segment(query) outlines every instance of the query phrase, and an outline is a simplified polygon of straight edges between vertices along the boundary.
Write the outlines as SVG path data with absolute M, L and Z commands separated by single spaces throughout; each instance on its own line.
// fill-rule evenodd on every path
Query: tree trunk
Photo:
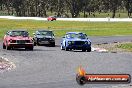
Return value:
M 10 15 L 10 9 L 9 4 L 10 4 L 9 0 L 6 2 L 6 6 L 8 11 L 8 15 Z
M 14 8 L 12 6 L 12 15 L 14 15 Z
M 113 11 L 112 18 L 114 18 L 116 13 L 116 9 L 114 7 Z
M 84 9 L 84 19 L 86 16 L 86 11 Z
M 84 6 L 84 19 L 86 16 L 86 6 Z

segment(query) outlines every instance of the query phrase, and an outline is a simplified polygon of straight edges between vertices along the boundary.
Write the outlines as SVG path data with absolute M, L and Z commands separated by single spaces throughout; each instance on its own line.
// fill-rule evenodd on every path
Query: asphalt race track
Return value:
M 87 84 L 83 86 L 81 86 L 77 84 L 75 79 L 77 71 L 78 66 L 82 65 L 86 70 L 88 73 L 92 73 L 99 74 L 97 73 L 106 74 L 111 74 L 109 73 L 118 74 L 122 74 L 120 73 L 127 74 L 131 74 L 132 76 L 132 53 L 128 52 L 110 53 L 111 52 L 106 53 L 92 52 L 69 51 L 64 51 L 60 50 L 60 45 L 59 47 L 60 42 L 60 38 L 56 38 L 56 47 L 35 46 L 33 51 L 26 51 L 22 49 L 11 50 L 7 51 L 2 49 L 2 42 L 0 42 L 0 56 L 8 58 L 8 59 L 16 64 L 16 69 L 13 70 L 0 73 L 0 88 L 113 88 L 113 86 L 118 86 L 125 85 L 129 86 L 131 84 Z M 108 43 L 119 42 L 128 41 L 132 41 L 132 36 L 114 36 L 110 37 L 109 36 L 105 37 L 90 37 L 91 41 L 92 39 L 93 44 Z

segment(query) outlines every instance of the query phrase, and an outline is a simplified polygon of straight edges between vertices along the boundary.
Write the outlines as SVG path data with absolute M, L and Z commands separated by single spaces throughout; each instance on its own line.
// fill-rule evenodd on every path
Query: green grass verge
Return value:
M 32 37 L 32 33 L 36 30 L 39 29 L 43 28 L 41 29 L 46 29 L 53 30 L 56 36 L 58 37 L 62 36 L 67 32 L 72 31 L 85 32 L 87 35 L 92 36 L 106 36 L 123 35 L 132 35 L 132 23 L 128 22 L 76 22 L 60 21 L 54 21 L 50 22 L 46 21 L 42 21 L 26 20 L 14 20 L 0 19 L 0 38 L 2 38 L 6 32 L 6 31 L 10 30 L 19 29 L 27 29 L 31 35 Z
M 116 46 L 119 48 L 125 49 L 132 52 L 132 43 L 128 43 L 124 44 L 120 44 Z

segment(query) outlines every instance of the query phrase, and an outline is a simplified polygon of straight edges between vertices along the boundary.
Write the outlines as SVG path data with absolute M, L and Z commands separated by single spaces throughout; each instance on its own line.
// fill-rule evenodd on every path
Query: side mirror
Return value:
M 32 34 L 35 35 L 35 33 Z
M 64 38 L 65 38 L 65 36 L 61 37 Z
M 56 34 L 53 34 L 53 36 L 56 36 Z

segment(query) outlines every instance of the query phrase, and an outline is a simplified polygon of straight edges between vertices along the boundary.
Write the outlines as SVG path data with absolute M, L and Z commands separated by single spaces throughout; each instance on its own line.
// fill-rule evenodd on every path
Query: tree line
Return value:
M 0 12 L 7 11 L 8 15 L 13 15 L 15 14 L 17 16 L 30 16 L 35 17 L 33 16 L 43 17 L 47 17 L 49 13 L 56 13 L 53 15 L 56 15 L 58 17 L 72 17 L 74 18 L 79 17 L 80 13 L 83 14 L 83 17 L 86 17 L 92 14 L 94 17 L 94 13 L 98 12 L 99 13 L 112 13 L 111 17 L 114 18 L 116 14 L 117 10 L 118 12 L 125 11 L 127 13 L 128 17 L 131 17 L 132 9 L 132 0 L 0 0 Z

